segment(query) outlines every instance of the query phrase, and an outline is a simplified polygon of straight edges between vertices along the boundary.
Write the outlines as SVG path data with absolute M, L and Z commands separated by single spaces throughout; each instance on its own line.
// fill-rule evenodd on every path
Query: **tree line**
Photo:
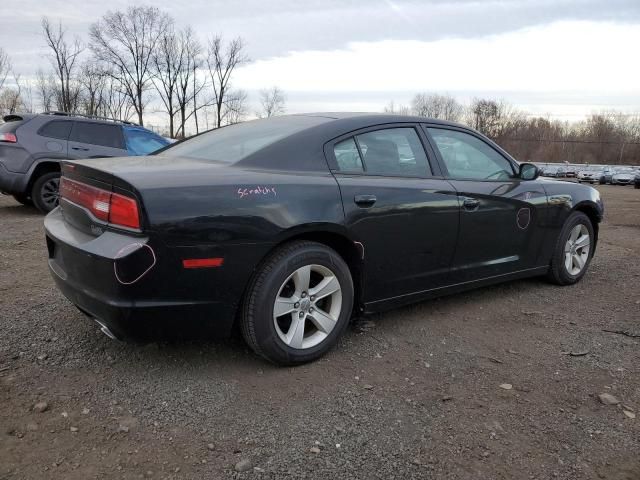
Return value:
M 571 122 L 536 116 L 531 116 L 502 100 L 475 98 L 466 106 L 449 94 L 417 93 L 409 105 L 397 105 L 392 101 L 385 108 L 385 112 L 407 115 L 423 116 L 466 124 L 491 138 L 521 161 L 558 163 L 562 162 L 607 165 L 640 165 L 640 115 L 628 115 L 614 111 L 593 113 L 581 121 Z
M 202 42 L 190 26 L 179 27 L 171 16 L 152 6 L 132 6 L 123 11 L 109 11 L 89 27 L 87 43 L 77 37 L 71 37 L 61 23 L 55 24 L 45 17 L 40 23 L 51 66 L 49 70 L 38 69 L 34 80 L 27 82 L 14 72 L 8 54 L 0 47 L 0 113 L 11 113 L 21 110 L 33 111 L 36 100 L 42 110 L 71 112 L 94 116 L 133 120 L 143 126 L 149 113 L 166 117 L 167 136 L 176 138 L 241 121 L 249 115 L 248 96 L 245 91 L 233 87 L 232 82 L 235 70 L 249 62 L 244 41 L 240 37 L 228 40 L 217 34 Z M 283 114 L 287 98 L 280 89 L 275 86 L 259 92 L 259 110 L 253 113 L 259 117 Z

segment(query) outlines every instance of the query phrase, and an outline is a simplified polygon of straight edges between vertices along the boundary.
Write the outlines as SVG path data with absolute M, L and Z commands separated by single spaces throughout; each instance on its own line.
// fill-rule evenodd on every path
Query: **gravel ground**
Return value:
M 640 417 L 640 384 L 640 192 L 629 187 L 600 187 L 608 211 L 598 250 L 587 277 L 577 286 L 559 288 L 537 279 L 515 282 L 424 303 L 355 322 L 338 347 L 315 364 L 289 369 L 273 367 L 253 355 L 237 337 L 225 343 L 165 343 L 142 346 L 111 341 L 59 294 L 48 274 L 41 216 L 32 209 L 18 205 L 9 197 L 0 197 L 0 479 L 164 478 L 169 479 L 265 478 L 496 479 L 640 479 Z M 605 406 L 598 397 L 607 392 L 621 403 Z M 628 332 L 630 336 L 604 330 Z

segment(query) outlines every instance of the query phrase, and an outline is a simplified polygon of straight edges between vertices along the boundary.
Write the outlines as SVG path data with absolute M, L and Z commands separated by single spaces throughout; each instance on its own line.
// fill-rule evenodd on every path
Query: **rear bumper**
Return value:
M 4 164 L 0 163 L 0 192 L 7 194 L 24 194 L 28 183 L 28 174 L 11 172 L 7 169 Z
M 196 280 L 196 285 L 184 285 L 183 272 L 176 269 L 169 251 L 160 245 L 153 245 L 149 238 L 111 232 L 107 232 L 97 237 L 88 236 L 65 222 L 60 209 L 56 209 L 45 218 L 45 225 L 50 271 L 57 286 L 67 299 L 88 315 L 106 327 L 116 338 L 140 341 L 164 338 L 194 338 L 227 336 L 231 332 L 236 306 L 230 299 L 234 297 L 216 295 L 217 289 Z M 152 248 L 155 256 L 153 261 L 144 255 Z

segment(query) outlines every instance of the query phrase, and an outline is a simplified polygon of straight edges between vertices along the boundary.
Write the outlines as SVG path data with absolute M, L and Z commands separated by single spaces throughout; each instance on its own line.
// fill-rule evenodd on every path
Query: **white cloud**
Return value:
M 387 40 L 372 42 L 352 42 L 344 49 L 325 51 L 300 51 L 253 63 L 238 71 L 235 86 L 251 90 L 262 88 L 266 85 L 277 85 L 289 92 L 412 92 L 433 90 L 455 92 L 501 92 L 505 94 L 521 92 L 542 93 L 560 92 L 599 95 L 626 94 L 637 105 L 640 101 L 640 64 L 630 54 L 640 42 L 640 25 L 631 25 L 586 21 L 582 22 L 563 22 L 475 39 L 447 39 L 434 41 Z

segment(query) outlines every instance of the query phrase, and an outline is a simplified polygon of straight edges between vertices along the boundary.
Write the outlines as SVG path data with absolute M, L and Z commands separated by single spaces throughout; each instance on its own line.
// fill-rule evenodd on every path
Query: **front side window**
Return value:
M 430 170 L 425 152 L 419 137 L 414 128 L 405 127 L 403 128 L 394 128 L 372 131 L 355 136 L 362 153 L 366 173 L 374 175 L 409 176 L 425 177 L 429 174 Z
M 164 147 L 169 144 L 168 140 L 153 133 L 142 129 L 125 127 L 124 131 L 127 149 L 131 155 L 147 155 L 156 151 Z
M 85 122 L 75 122 L 71 134 L 70 140 L 76 142 L 102 146 L 120 149 L 124 149 L 121 127 L 118 125 L 113 125 Z
M 456 179 L 487 180 L 505 180 L 510 178 L 514 175 L 512 164 L 505 158 L 485 142 L 470 134 L 458 131 L 436 128 L 428 128 L 430 133 L 441 155 L 450 177 Z
M 46 124 L 40 129 L 38 133 L 42 136 L 63 140 L 67 140 L 71 131 L 72 123 L 71 121 L 66 121 L 59 120 L 55 121 L 51 121 Z

